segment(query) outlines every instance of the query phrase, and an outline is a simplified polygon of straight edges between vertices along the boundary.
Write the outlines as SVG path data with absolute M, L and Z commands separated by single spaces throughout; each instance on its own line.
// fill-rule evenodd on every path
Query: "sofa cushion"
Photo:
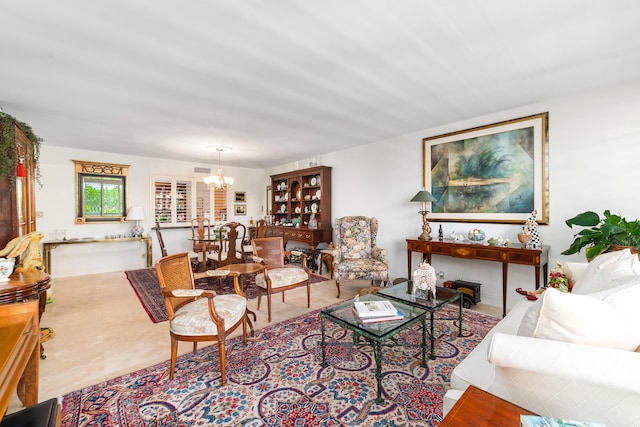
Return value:
M 609 296 L 611 303 L 590 296 L 564 293 L 549 287 L 525 314 L 518 331 L 518 335 L 597 346 L 633 351 L 640 345 L 640 334 L 637 329 L 626 317 L 621 314 L 624 297 L 616 298 Z M 628 291 L 629 295 L 633 295 L 633 291 Z M 612 304 L 617 301 L 618 307 Z
M 640 325 L 640 310 L 638 310 L 638 305 L 640 301 L 640 276 L 636 276 L 630 280 L 625 280 L 625 283 L 613 289 L 615 292 L 602 292 L 602 301 L 612 305 L 621 316 L 631 325 Z M 598 296 L 598 294 L 592 294 L 589 296 Z M 636 332 L 636 334 L 640 334 L 640 332 Z
M 585 270 L 576 281 L 571 292 L 582 295 L 585 295 L 618 286 L 621 280 L 640 275 L 640 261 L 637 255 L 632 253 L 628 248 L 624 250 L 611 252 L 602 254 L 593 259 L 588 265 Z
M 499 332 L 510 334 L 516 334 L 518 330 L 521 320 L 524 314 L 533 303 L 532 301 L 522 298 L 495 327 L 491 329 L 485 337 L 471 352 L 462 363 L 457 366 L 452 372 L 450 382 L 452 389 L 465 390 L 468 385 L 472 384 L 484 389 L 490 385 L 493 380 L 494 374 L 494 366 L 489 363 L 487 359 L 487 351 L 491 337 L 494 333 Z

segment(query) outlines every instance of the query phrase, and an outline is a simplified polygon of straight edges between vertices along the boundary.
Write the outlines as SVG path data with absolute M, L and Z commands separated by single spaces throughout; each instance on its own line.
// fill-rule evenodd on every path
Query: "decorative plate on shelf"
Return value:
M 312 177 L 310 181 L 310 185 L 314 186 L 317 185 L 317 181 L 316 177 Z
M 321 190 L 317 190 L 315 195 L 318 200 L 321 198 Z
M 311 206 L 311 212 L 313 213 L 317 213 L 318 211 L 318 204 L 314 203 Z
M 286 205 L 281 205 L 280 211 L 281 213 L 285 213 L 286 211 Z

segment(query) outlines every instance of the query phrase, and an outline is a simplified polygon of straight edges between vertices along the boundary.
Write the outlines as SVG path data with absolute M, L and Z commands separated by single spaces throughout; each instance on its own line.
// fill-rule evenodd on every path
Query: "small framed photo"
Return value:
M 236 204 L 235 203 L 234 208 L 235 215 L 246 215 L 246 205 L 242 204 Z
M 234 201 L 237 203 L 245 203 L 246 201 L 246 192 L 236 192 L 234 193 L 235 197 Z

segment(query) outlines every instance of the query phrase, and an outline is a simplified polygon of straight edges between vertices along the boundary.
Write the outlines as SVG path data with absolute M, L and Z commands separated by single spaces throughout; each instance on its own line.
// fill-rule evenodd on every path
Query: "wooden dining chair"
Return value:
M 164 241 L 161 230 L 161 226 L 159 221 L 155 221 L 155 229 L 157 238 L 160 248 L 162 257 L 168 256 L 168 253 Z M 197 268 L 199 264 L 199 253 L 190 251 L 189 253 L 189 257 L 193 268 Z
M 156 226 L 155 228 L 156 234 L 160 248 L 162 257 L 166 257 L 168 255 L 167 252 L 162 235 L 160 225 L 161 224 L 157 221 L 155 222 Z
M 207 266 L 207 257 L 210 253 L 215 252 L 220 250 L 220 247 L 215 237 L 212 233 L 211 226 L 211 222 L 209 218 L 195 218 L 191 220 L 193 248 L 193 252 L 200 254 L 201 264 L 200 272 L 206 270 Z
M 193 351 L 197 351 L 197 343 L 201 341 L 217 342 L 219 351 L 221 380 L 222 385 L 226 385 L 226 357 L 225 342 L 229 334 L 242 324 L 244 344 L 247 338 L 246 296 L 239 286 L 238 273 L 228 271 L 220 272 L 221 276 L 233 276 L 235 294 L 217 295 L 214 291 L 195 289 L 194 276 L 187 252 L 164 257 L 157 261 L 156 270 L 168 314 L 171 343 L 170 379 L 173 379 L 176 366 L 178 342 L 182 341 L 193 342 Z
M 257 221 L 256 226 L 255 238 L 262 238 L 266 237 L 266 221 L 263 219 L 261 219 Z
M 265 265 L 263 272 L 257 274 L 255 281 L 258 292 L 258 296 L 257 309 L 260 310 L 262 292 L 266 293 L 268 308 L 268 322 L 271 322 L 271 295 L 275 293 L 281 292 L 284 303 L 284 292 L 291 289 L 306 285 L 307 291 L 307 306 L 310 307 L 310 281 L 311 273 L 307 266 L 306 254 L 296 251 L 285 251 L 282 237 L 272 237 L 268 238 L 252 239 L 253 254 L 254 260 L 257 260 Z M 285 259 L 292 256 L 297 256 L 302 258 L 302 265 L 285 264 Z
M 218 231 L 218 242 L 219 250 L 207 256 L 213 263 L 215 269 L 230 264 L 245 263 L 245 258 L 243 248 L 243 243 L 246 238 L 246 226 L 237 222 L 230 222 L 222 225 Z

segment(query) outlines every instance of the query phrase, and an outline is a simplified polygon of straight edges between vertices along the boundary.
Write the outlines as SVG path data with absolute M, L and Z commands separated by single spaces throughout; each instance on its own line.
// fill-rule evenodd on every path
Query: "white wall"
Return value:
M 380 220 L 379 245 L 389 251 L 390 272 L 391 278 L 407 276 L 406 238 L 417 238 L 422 228 L 418 204 L 409 201 L 422 185 L 422 138 L 543 112 L 549 111 L 550 181 L 550 222 L 540 228 L 543 244 L 551 246 L 551 261 L 569 259 L 559 253 L 569 246 L 574 232 L 564 224 L 565 220 L 584 210 L 602 211 L 609 209 L 630 218 L 640 217 L 640 204 L 636 201 L 640 171 L 636 165 L 640 154 L 640 122 L 637 118 L 640 111 L 640 79 L 626 84 L 612 86 L 446 125 L 388 139 L 346 150 L 324 154 L 318 157 L 323 165 L 332 166 L 332 213 L 334 218 L 357 214 L 375 216 Z M 78 237 L 105 234 L 105 230 L 130 229 L 129 225 L 74 225 L 72 159 L 130 163 L 130 200 L 149 200 L 149 176 L 160 171 L 175 170 L 176 174 L 189 172 L 194 165 L 177 162 L 55 148 L 44 145 L 42 156 L 42 170 L 46 187 L 37 193 L 37 209 L 44 211 L 45 217 L 38 220 L 38 228 L 47 234 L 52 229 L 67 228 L 67 236 Z M 434 257 L 433 263 L 437 270 L 444 270 L 446 279 L 461 278 L 483 282 L 482 301 L 494 305 L 501 306 L 501 268 L 499 263 Z M 232 191 L 247 191 L 249 211 L 245 221 L 252 215 L 256 218 L 261 215 L 260 206 L 264 204 L 264 188 L 269 182 L 268 175 L 294 169 L 291 163 L 276 166 L 268 171 L 223 167 L 224 172 L 237 177 Z M 124 262 L 117 259 L 119 254 L 101 255 L 88 267 L 76 264 L 58 248 L 54 254 L 54 275 L 85 274 L 100 268 L 116 270 L 141 267 L 143 262 L 136 257 Z M 515 241 L 520 224 L 480 224 L 442 223 L 445 235 L 455 230 L 461 232 L 478 227 L 484 229 L 488 236 L 503 236 Z M 508 306 L 516 300 L 515 287 L 533 287 L 533 267 L 510 265 L 509 270 Z M 186 234 L 174 231 L 166 241 L 171 250 L 187 248 Z M 584 254 L 573 255 L 572 260 L 584 260 Z M 440 223 L 432 222 L 435 236 Z M 301 167 L 308 165 L 308 159 L 301 159 Z M 415 254 L 414 267 L 419 262 Z M 149 230 L 149 222 L 143 226 Z
M 103 238 L 107 235 L 129 234 L 132 223 L 86 224 L 75 224 L 75 181 L 73 160 L 81 160 L 129 164 L 129 205 L 141 205 L 145 212 L 146 220 L 140 222 L 146 233 L 153 237 L 153 262 L 159 258 L 160 251 L 153 228 L 152 207 L 152 188 L 151 177 L 155 175 L 196 176 L 193 172 L 194 167 L 211 167 L 211 165 L 122 155 L 99 152 L 67 149 L 43 144 L 41 156 L 41 165 L 43 188 L 36 192 L 36 210 L 43 213 L 43 217 L 37 219 L 37 229 L 45 234 L 44 241 L 49 240 L 53 230 L 65 229 L 67 239 L 88 237 Z M 52 274 L 54 278 L 104 272 L 141 268 L 145 266 L 144 245 L 138 241 L 125 243 L 61 245 L 51 251 Z M 237 178 L 228 195 L 229 220 L 248 224 L 251 217 L 255 219 L 264 215 L 266 188 L 270 180 L 263 170 L 224 166 L 223 173 Z M 191 243 L 188 239 L 191 235 L 190 228 L 163 229 L 163 239 L 168 250 L 173 253 L 190 250 Z M 246 191 L 247 216 L 233 216 L 234 191 Z
M 600 213 L 607 209 L 633 219 L 640 217 L 640 206 L 638 202 L 640 143 L 640 79 L 633 82 L 561 98 L 422 131 L 322 156 L 322 164 L 332 167 L 332 213 L 334 218 L 358 214 L 376 216 L 380 222 L 378 244 L 389 251 L 390 274 L 392 278 L 407 277 L 407 255 L 405 238 L 416 238 L 420 234 L 422 221 L 418 212 L 420 205 L 409 201 L 422 186 L 422 138 L 549 111 L 550 187 L 550 224 L 540 227 L 542 243 L 550 246 L 550 261 L 563 260 L 585 261 L 584 253 L 568 257 L 559 254 L 570 245 L 574 232 L 563 221 L 587 209 Z M 501 307 L 502 283 L 501 263 L 496 263 L 434 256 L 432 263 L 436 269 L 445 271 L 445 279 L 465 279 L 482 282 L 482 301 Z M 451 231 L 465 232 L 471 228 L 483 228 L 489 237 L 503 236 L 515 241 L 521 226 L 513 224 L 471 224 L 430 222 L 436 238 L 438 227 L 441 223 L 446 237 Z M 534 288 L 534 267 L 509 265 L 509 286 L 507 306 L 511 306 L 517 299 L 515 287 Z M 415 269 L 420 258 L 414 254 L 413 265 Z

